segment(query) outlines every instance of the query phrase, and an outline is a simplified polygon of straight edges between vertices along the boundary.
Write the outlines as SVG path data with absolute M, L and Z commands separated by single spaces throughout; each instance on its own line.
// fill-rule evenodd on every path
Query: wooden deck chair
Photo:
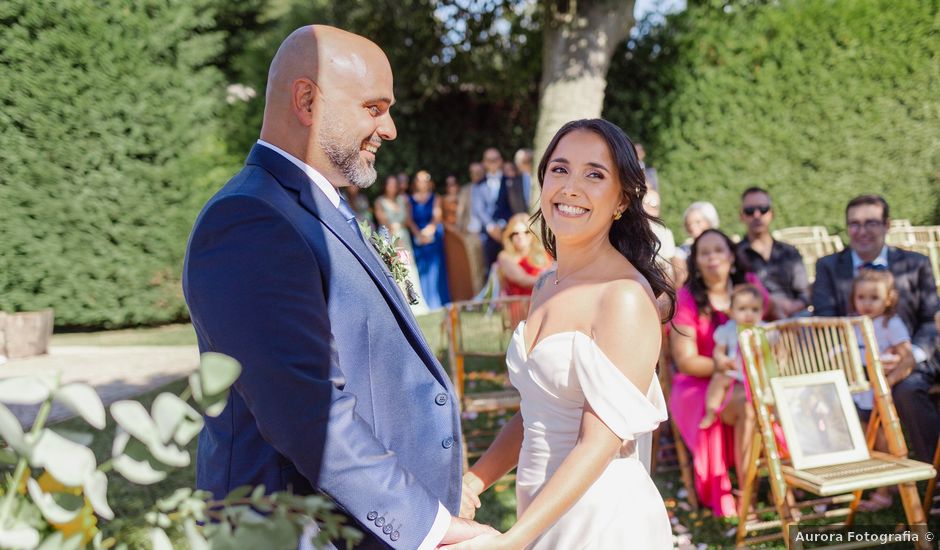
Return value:
M 925 534 L 925 516 L 915 482 L 932 478 L 937 474 L 931 465 L 908 459 L 908 451 L 889 389 L 881 365 L 871 321 L 866 318 L 820 318 L 786 320 L 744 331 L 739 339 L 759 428 L 755 435 L 742 486 L 736 542 L 738 546 L 782 537 L 790 547 L 789 527 L 809 520 L 844 518 L 844 524 L 851 524 L 863 490 L 888 485 L 898 486 L 908 524 Z M 784 459 L 774 436 L 774 425 L 779 417 L 770 385 L 772 379 L 830 371 L 841 371 L 852 394 L 873 389 L 874 406 L 865 436 L 868 459 L 846 463 L 812 468 L 796 469 L 789 459 Z M 759 470 L 764 470 L 769 478 L 773 504 L 779 519 L 759 522 L 748 514 L 755 499 L 756 480 Z M 792 490 L 798 488 L 823 498 L 800 502 L 794 502 Z M 888 454 L 872 450 L 879 429 L 883 432 L 889 448 Z M 811 508 L 818 505 L 849 504 L 847 508 L 816 511 Z M 865 363 L 863 364 L 857 333 L 865 344 Z M 774 529 L 776 533 L 748 537 L 749 533 Z
M 795 227 L 791 227 L 774 230 L 772 233 L 773 239 L 789 243 L 793 240 L 810 239 L 823 239 L 829 236 L 827 228 L 823 226 L 799 226 Z
M 940 289 L 940 242 L 907 242 L 900 243 L 894 246 L 922 254 L 928 257 L 935 280 L 936 284 Z
M 940 226 L 909 226 L 907 227 L 896 227 L 889 229 L 885 239 L 887 244 L 902 247 L 909 244 L 921 244 L 936 243 L 940 242 Z
M 933 461 L 933 468 L 938 471 L 937 476 L 932 480 L 928 482 L 923 502 L 925 516 L 930 517 L 936 515 L 940 515 L 940 496 L 935 496 L 936 489 L 940 481 L 940 439 L 938 439 Z
M 661 423 L 653 435 L 653 442 L 651 456 L 651 473 L 679 471 L 681 480 L 687 494 L 687 500 L 693 510 L 698 510 L 699 506 L 697 494 L 695 489 L 691 456 L 670 413 L 668 422 Z M 668 402 L 671 391 L 672 365 L 666 331 L 664 330 L 661 353 L 657 368 L 657 374 L 666 402 Z
M 505 355 L 512 335 L 519 323 L 527 317 L 530 297 L 505 297 L 476 301 L 456 302 L 448 305 L 449 358 L 454 385 L 461 402 L 462 413 L 474 416 L 482 414 L 493 415 L 518 409 L 520 398 L 518 393 L 510 384 L 505 363 Z M 463 431 L 465 451 L 465 466 L 469 466 L 470 459 L 481 455 L 498 432 L 499 427 L 485 425 L 473 427 Z

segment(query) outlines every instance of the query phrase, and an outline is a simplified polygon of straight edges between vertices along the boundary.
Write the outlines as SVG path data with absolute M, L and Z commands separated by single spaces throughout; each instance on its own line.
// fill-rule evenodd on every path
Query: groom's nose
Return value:
M 390 113 L 387 110 L 379 119 L 379 123 L 376 132 L 383 140 L 389 141 L 394 140 L 397 136 L 397 130 Z

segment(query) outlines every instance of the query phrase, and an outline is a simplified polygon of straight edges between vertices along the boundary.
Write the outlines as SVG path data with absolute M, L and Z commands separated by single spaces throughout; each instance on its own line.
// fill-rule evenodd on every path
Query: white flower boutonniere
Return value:
M 395 281 L 404 287 L 404 292 L 410 305 L 418 305 L 418 299 L 412 282 L 408 277 L 408 264 L 409 260 L 407 251 L 398 247 L 397 238 L 393 238 L 384 226 L 377 232 L 372 229 L 367 222 L 359 221 L 360 228 L 365 238 L 373 247 L 388 268 Z

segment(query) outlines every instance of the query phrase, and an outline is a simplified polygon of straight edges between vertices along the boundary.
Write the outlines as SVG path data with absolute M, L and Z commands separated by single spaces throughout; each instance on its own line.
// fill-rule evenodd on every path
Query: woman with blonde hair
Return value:
M 498 254 L 497 263 L 500 277 L 504 282 L 505 294 L 511 296 L 531 296 L 533 288 L 540 274 L 550 266 L 549 258 L 537 236 L 531 231 L 528 214 L 520 213 L 511 217 L 502 233 L 502 240 L 503 250 Z

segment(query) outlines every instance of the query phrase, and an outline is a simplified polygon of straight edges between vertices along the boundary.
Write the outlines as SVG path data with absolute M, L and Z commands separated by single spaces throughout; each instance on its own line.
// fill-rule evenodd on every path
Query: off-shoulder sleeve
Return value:
M 613 364 L 591 338 L 579 332 L 573 338 L 573 365 L 579 383 L 586 400 L 601 420 L 622 440 L 635 440 L 639 437 L 654 430 L 659 424 L 668 418 L 665 401 L 657 376 L 653 376 L 649 390 L 645 395 Z

